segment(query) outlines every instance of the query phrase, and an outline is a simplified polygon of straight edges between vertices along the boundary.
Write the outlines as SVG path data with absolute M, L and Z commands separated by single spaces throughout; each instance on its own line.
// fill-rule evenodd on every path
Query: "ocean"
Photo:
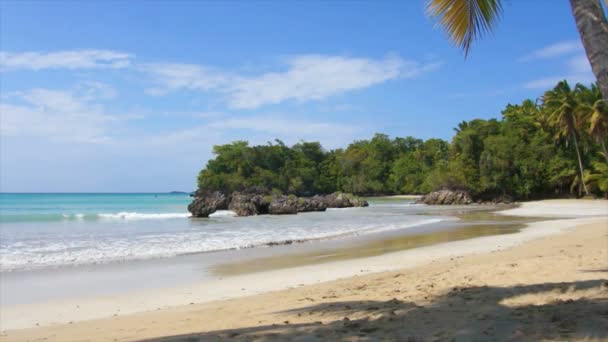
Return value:
M 138 193 L 52 194 L 23 194 L 1 193 L 0 200 L 0 272 L 8 272 L 54 268 L 68 266 L 103 264 L 136 260 L 167 258 L 183 255 L 264 246 L 269 243 L 296 240 L 310 241 L 363 235 L 395 230 L 401 230 L 436 223 L 450 218 L 429 211 L 428 207 L 416 205 L 407 200 L 370 200 L 370 206 L 365 208 L 330 209 L 326 212 L 302 213 L 297 215 L 236 217 L 230 211 L 220 211 L 208 218 L 190 218 L 186 208 L 191 199 L 187 194 Z

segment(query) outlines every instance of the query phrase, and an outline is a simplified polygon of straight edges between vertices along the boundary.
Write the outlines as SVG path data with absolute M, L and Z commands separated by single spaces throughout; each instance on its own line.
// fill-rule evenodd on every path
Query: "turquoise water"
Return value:
M 6 223 L 15 222 L 38 222 L 61 221 L 68 219 L 96 220 L 105 217 L 117 216 L 140 215 L 144 218 L 148 214 L 182 217 L 187 216 L 186 206 L 192 199 L 186 194 L 152 194 L 148 193 L 128 194 L 109 194 L 105 193 L 87 194 L 19 194 L 1 193 L 0 198 L 0 222 Z
M 423 208 L 406 201 L 372 201 L 368 208 L 331 209 L 325 212 L 278 216 L 266 215 L 250 217 L 235 217 L 230 211 L 220 211 L 205 219 L 190 218 L 186 208 L 191 199 L 187 194 L 13 194 L 2 193 L 0 197 L 0 271 L 4 272 L 79 265 L 118 262 L 155 258 L 165 258 L 179 255 L 242 248 L 289 240 L 310 240 L 350 235 L 358 235 L 412 227 L 443 221 L 445 216 L 417 215 Z

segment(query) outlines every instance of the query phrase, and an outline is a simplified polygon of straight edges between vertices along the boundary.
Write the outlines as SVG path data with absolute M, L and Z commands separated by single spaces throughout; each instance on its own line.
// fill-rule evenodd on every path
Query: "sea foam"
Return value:
M 135 220 L 158 219 L 186 218 L 191 215 L 188 213 L 149 213 L 127 212 L 120 212 L 116 213 L 100 213 L 96 216 L 102 219 L 112 219 Z
M 267 227 L 262 226 L 250 227 L 239 219 L 229 220 L 237 225 L 231 229 L 223 229 L 219 226 L 211 231 L 196 230 L 171 234 L 161 233 L 140 235 L 132 239 L 126 235 L 93 238 L 81 236 L 76 239 L 60 240 L 51 242 L 43 241 L 23 241 L 5 247 L 0 257 L 0 270 L 5 271 L 74 265 L 92 264 L 171 257 L 187 254 L 264 246 L 269 243 L 291 240 L 308 241 L 349 236 L 356 236 L 400 229 L 406 229 L 439 222 L 445 219 L 435 218 L 413 221 L 385 223 L 380 222 L 360 224 L 354 222 L 338 227 L 328 227 L 327 225 L 308 222 L 308 226 L 295 224 Z M 142 220 L 142 215 L 129 215 L 117 214 L 110 216 L 112 221 L 125 220 Z M 220 217 L 232 216 L 232 212 L 222 212 Z M 281 220 L 296 218 L 296 216 L 277 218 Z M 208 224 L 213 228 L 213 221 Z

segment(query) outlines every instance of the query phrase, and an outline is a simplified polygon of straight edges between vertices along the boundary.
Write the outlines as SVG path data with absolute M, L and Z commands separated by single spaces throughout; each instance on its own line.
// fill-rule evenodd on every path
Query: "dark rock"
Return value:
M 256 206 L 253 202 L 252 199 L 254 195 L 236 192 L 231 194 L 231 199 L 229 204 L 228 209 L 235 212 L 239 216 L 246 216 L 257 215 L 258 211 Z
M 230 203 L 227 209 L 234 211 L 239 216 L 247 216 L 265 214 L 269 214 L 269 206 L 272 198 L 270 195 L 266 195 L 253 192 L 233 192 L 231 196 Z
M 299 198 L 294 195 L 272 195 L 268 189 L 261 187 L 252 187 L 239 192 L 236 191 L 229 195 L 218 191 L 212 191 L 198 190 L 192 194 L 194 198 L 188 209 L 194 217 L 207 217 L 217 210 L 230 210 L 235 212 L 239 216 L 246 216 L 266 214 L 280 215 L 285 214 L 295 214 L 299 212 L 307 212 L 324 211 L 329 208 L 363 207 L 368 206 L 368 202 L 352 194 L 336 193 L 328 195 L 316 195 L 312 197 L 303 197 Z
M 337 192 L 323 197 L 323 200 L 328 208 L 337 208 L 360 207 L 365 207 L 369 205 L 368 202 L 356 196 L 349 194 Z
M 473 203 L 472 199 L 468 192 L 461 190 L 442 190 L 434 192 L 425 195 L 415 202 L 420 203 L 431 205 L 465 205 Z
M 316 196 L 308 198 L 298 198 L 297 203 L 297 212 L 309 212 L 324 211 L 328 208 L 322 196 Z
M 217 210 L 224 210 L 228 209 L 228 200 L 227 196 L 223 193 L 218 191 L 209 192 L 198 190 L 195 195 L 195 199 L 188 205 L 188 211 L 195 217 L 207 217 L 211 214 Z
M 298 201 L 297 197 L 292 195 L 288 196 L 282 195 L 277 196 L 273 196 L 268 208 L 268 213 L 274 215 L 297 214 Z

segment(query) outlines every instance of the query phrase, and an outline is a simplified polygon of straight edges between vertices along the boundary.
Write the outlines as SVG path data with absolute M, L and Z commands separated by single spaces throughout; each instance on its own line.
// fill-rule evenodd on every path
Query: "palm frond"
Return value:
M 492 29 L 502 14 L 502 7 L 501 0 L 429 0 L 427 4 L 427 12 L 430 16 L 438 19 L 438 23 L 447 33 L 453 43 L 463 49 L 466 58 L 473 42 L 492 30 Z

